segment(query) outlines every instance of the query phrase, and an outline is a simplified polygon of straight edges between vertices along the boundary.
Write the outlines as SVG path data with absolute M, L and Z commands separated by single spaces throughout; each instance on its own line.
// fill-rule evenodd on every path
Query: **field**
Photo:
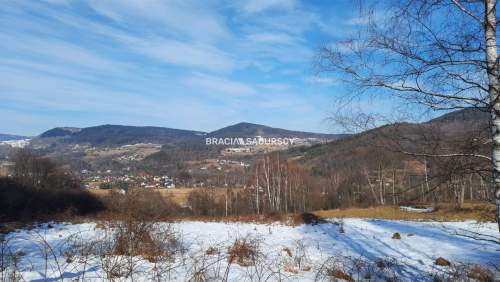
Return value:
M 174 188 L 172 189 L 149 189 L 151 190 L 160 193 L 161 196 L 172 200 L 176 203 L 180 205 L 186 205 L 190 193 L 194 191 L 200 190 L 202 188 Z M 95 195 L 103 197 L 110 194 L 112 190 L 108 189 L 89 189 L 88 191 Z M 223 196 L 226 192 L 226 188 L 215 188 L 210 191 L 214 191 L 217 196 Z M 234 191 L 238 191 L 240 188 L 230 188 Z M 137 189 L 142 189 L 141 187 Z M 148 189 L 150 188 L 145 188 Z
M 165 244 L 173 251 L 164 257 L 155 257 L 149 252 L 131 257 L 127 257 L 103 250 L 107 245 L 117 243 L 106 239 L 120 227 L 99 223 L 69 224 L 43 224 L 31 230 L 20 230 L 7 234 L 2 242 L 2 250 L 15 254 L 15 261 L 4 256 L 2 260 L 6 267 L 1 276 L 16 275 L 20 280 L 33 281 L 77 280 L 94 281 L 113 279 L 119 281 L 221 281 L 329 281 L 337 279 L 348 281 L 397 281 L 435 281 L 440 278 L 452 278 L 458 275 L 488 275 L 489 279 L 499 278 L 500 256 L 496 224 L 467 222 L 426 222 L 362 219 L 329 219 L 323 223 L 315 225 L 290 226 L 277 223 L 269 224 L 207 222 L 188 221 L 173 223 L 157 223 L 157 230 L 164 230 L 158 234 L 172 234 Z
M 427 213 L 419 213 L 403 211 L 397 206 L 384 206 L 365 208 L 354 208 L 316 211 L 315 214 L 321 217 L 335 217 L 342 218 L 346 217 L 391 219 L 400 220 L 424 220 L 447 221 L 475 220 L 478 221 L 494 221 L 495 209 L 494 204 L 479 202 L 466 202 L 462 208 L 457 208 L 453 205 L 444 203 L 437 205 L 435 211 Z

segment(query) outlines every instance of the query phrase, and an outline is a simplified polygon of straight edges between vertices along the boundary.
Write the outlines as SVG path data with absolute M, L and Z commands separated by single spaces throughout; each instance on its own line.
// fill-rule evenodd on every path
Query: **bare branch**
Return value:
M 456 0 L 451 0 L 451 2 L 463 12 L 469 16 L 476 20 L 482 24 L 483 22 L 479 16 L 475 15 L 470 11 L 465 8 L 461 3 Z

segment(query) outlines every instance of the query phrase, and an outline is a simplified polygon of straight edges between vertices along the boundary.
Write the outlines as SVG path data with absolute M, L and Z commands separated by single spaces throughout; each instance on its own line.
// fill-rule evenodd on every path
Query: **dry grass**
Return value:
M 451 263 L 447 260 L 441 257 L 440 257 L 435 260 L 435 265 L 442 266 L 450 266 Z
M 495 207 L 493 204 L 486 203 L 470 202 L 471 203 L 466 203 L 462 209 L 458 209 L 450 204 L 441 204 L 436 207 L 436 211 L 428 213 L 419 213 L 402 211 L 396 206 L 383 206 L 367 208 L 355 208 L 328 210 L 314 212 L 317 216 L 325 218 L 330 218 L 334 217 L 339 218 L 376 218 L 402 220 L 425 220 L 448 221 L 474 220 L 481 221 L 494 221 Z
M 494 275 L 490 270 L 480 266 L 476 265 L 470 267 L 468 273 L 468 277 L 477 281 L 484 282 L 494 282 L 495 280 Z
M 438 282 L 446 282 L 465 281 L 488 282 L 493 282 L 500 281 L 495 279 L 495 274 L 489 269 L 482 266 L 477 265 L 457 264 L 452 264 L 447 266 L 447 271 L 433 274 L 433 281 Z
M 351 275 L 342 271 L 343 270 L 335 269 L 330 269 L 327 271 L 327 275 L 334 278 L 343 280 L 351 282 L 353 282 L 355 281 Z
M 161 196 L 174 202 L 180 205 L 186 205 L 188 201 L 189 194 L 194 191 L 200 191 L 208 188 L 186 188 L 182 187 L 182 188 L 167 189 L 161 188 L 157 188 L 153 189 L 149 188 L 135 188 L 139 191 L 142 189 L 150 191 L 158 192 Z M 113 190 L 111 189 L 89 189 L 88 191 L 93 194 L 100 197 L 104 197 L 110 195 Z M 215 191 L 215 195 L 218 197 L 220 196 L 224 196 L 226 192 L 226 188 L 211 188 L 210 187 L 211 191 Z M 230 188 L 233 192 L 242 190 L 240 188 Z
M 242 239 L 237 239 L 232 246 L 228 249 L 228 259 L 227 257 L 229 263 L 237 263 L 238 265 L 246 267 L 255 265 L 258 255 L 258 244 L 254 241 L 248 238 Z

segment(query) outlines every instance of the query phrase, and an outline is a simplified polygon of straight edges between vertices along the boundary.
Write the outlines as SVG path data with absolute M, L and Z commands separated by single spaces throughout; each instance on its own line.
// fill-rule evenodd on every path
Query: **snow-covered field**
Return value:
M 450 267 L 434 265 L 436 258 L 443 257 L 458 266 L 462 263 L 483 265 L 493 269 L 500 267 L 500 248 L 498 232 L 495 223 L 454 222 L 442 223 L 360 219 L 330 220 L 327 224 L 292 226 L 277 224 L 227 223 L 215 222 L 181 222 L 170 224 L 186 252 L 181 252 L 164 264 L 150 262 L 139 257 L 127 262 L 134 267 L 133 278 L 116 278 L 121 281 L 186 281 L 194 277 L 217 281 L 227 275 L 229 281 L 304 281 L 329 280 L 324 269 L 334 267 L 352 275 L 355 280 L 362 279 L 359 275 L 366 276 L 367 263 L 384 261 L 384 265 L 366 281 L 381 280 L 396 275 L 403 281 L 432 281 L 430 274 L 440 274 L 450 272 Z M 90 254 L 84 259 L 76 257 L 68 259 L 67 250 L 70 241 L 90 242 L 107 234 L 108 230 L 96 227 L 94 223 L 80 224 L 54 224 L 51 228 L 45 224 L 31 230 L 22 230 L 7 234 L 3 241 L 12 254 L 18 254 L 15 269 L 19 278 L 29 281 L 55 281 L 61 278 L 68 281 L 81 280 L 104 281 L 107 276 L 105 269 L 109 269 L 110 260 Z M 246 238 L 258 246 L 259 260 L 253 265 L 244 267 L 234 263 L 228 267 L 227 250 L 238 239 Z M 365 269 L 358 275 L 353 271 L 357 266 Z M 3 275 L 13 271 L 12 262 Z M 392 238 L 397 231 L 401 239 Z

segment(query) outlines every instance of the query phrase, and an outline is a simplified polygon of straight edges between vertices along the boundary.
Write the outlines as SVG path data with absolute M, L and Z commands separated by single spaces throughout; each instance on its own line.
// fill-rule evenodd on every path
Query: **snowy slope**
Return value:
M 21 139 L 19 140 L 14 140 L 0 141 L 0 144 L 7 145 L 8 145 L 14 148 L 22 148 L 26 147 L 29 143 L 31 139 Z
M 345 219 L 341 222 L 333 219 L 328 223 L 316 225 L 304 225 L 295 227 L 278 224 L 227 223 L 213 222 L 181 222 L 172 224 L 173 228 L 179 233 L 181 242 L 188 250 L 183 259 L 176 260 L 169 272 L 168 281 L 186 281 L 193 275 L 195 267 L 199 267 L 202 256 L 210 246 L 225 250 L 238 238 L 251 238 L 259 242 L 259 248 L 265 261 L 254 269 L 262 268 L 260 273 L 268 275 L 270 280 L 309 281 L 318 279 L 317 273 L 322 264 L 332 258 L 348 257 L 375 262 L 381 260 L 398 262 L 394 269 L 400 277 L 407 281 L 433 281 L 427 273 L 440 273 L 448 269 L 434 264 L 436 258 L 443 257 L 455 263 L 463 262 L 500 267 L 500 244 L 493 242 L 500 240 L 495 223 L 454 222 L 444 223 L 357 219 Z M 101 236 L 104 231 L 96 228 L 94 223 L 86 224 L 60 224 L 48 229 L 46 225 L 38 228 L 10 233 L 4 238 L 13 252 L 24 252 L 19 265 L 21 278 L 30 281 L 43 281 L 46 277 L 55 279 L 61 276 L 69 281 L 84 274 L 86 280 L 102 281 L 105 276 L 102 269 L 102 261 L 97 258 L 87 261 L 85 267 L 82 263 L 65 261 L 63 254 L 69 238 L 81 238 L 85 241 Z M 289 259 L 283 251 L 285 247 L 295 254 L 303 251 L 303 265 L 309 265 L 311 269 L 276 274 L 271 269 Z M 245 281 L 258 280 L 255 273 L 250 276 L 249 271 L 253 267 L 242 267 L 238 265 L 231 265 L 228 275 L 229 281 Z M 155 265 L 143 260 L 137 265 L 138 273 L 133 277 L 135 281 L 149 281 L 153 279 L 150 275 Z M 204 263 L 217 265 L 223 273 L 227 265 L 227 260 L 209 260 L 204 256 Z M 391 239 L 395 231 L 401 234 L 401 240 Z M 480 236 L 483 240 L 476 240 L 466 236 Z M 222 259 L 226 256 L 223 250 Z M 51 259 L 54 255 L 58 260 Z

